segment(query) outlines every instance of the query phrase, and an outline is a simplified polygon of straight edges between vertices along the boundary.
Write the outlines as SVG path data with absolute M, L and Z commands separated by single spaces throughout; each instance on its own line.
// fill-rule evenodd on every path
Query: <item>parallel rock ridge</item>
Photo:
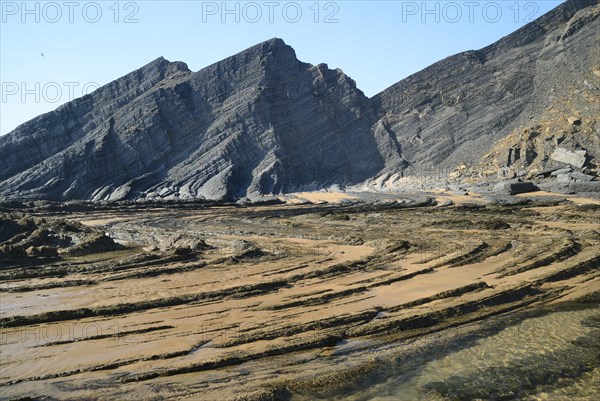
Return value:
M 378 177 L 401 173 L 412 164 L 450 165 L 475 162 L 508 132 L 550 104 L 549 91 L 568 94 L 570 86 L 587 82 L 586 90 L 600 87 L 594 68 L 600 70 L 596 43 L 598 28 L 598 0 L 570 0 L 542 17 L 485 49 L 455 55 L 403 80 L 370 99 L 359 90 L 354 81 L 338 69 L 332 70 L 324 64 L 314 66 L 297 60 L 294 50 L 279 39 L 269 40 L 194 73 L 183 63 L 158 59 L 92 93 L 28 121 L 0 139 L 0 197 L 63 200 L 81 199 L 102 200 L 177 198 L 234 199 L 257 194 L 274 194 L 332 186 L 357 184 Z M 598 110 L 578 104 L 579 116 L 597 118 Z M 600 149 L 587 149 L 589 160 L 600 153 Z

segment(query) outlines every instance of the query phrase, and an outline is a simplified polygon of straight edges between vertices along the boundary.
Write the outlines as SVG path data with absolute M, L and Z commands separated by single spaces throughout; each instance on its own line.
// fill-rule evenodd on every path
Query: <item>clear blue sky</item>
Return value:
M 443 58 L 462 51 L 480 48 L 492 43 L 560 4 L 561 0 L 527 1 L 504 0 L 490 1 L 280 1 L 230 2 L 214 1 L 70 1 L 1 1 L 0 64 L 2 91 L 0 134 L 5 134 L 20 124 L 42 113 L 49 111 L 99 85 L 103 85 L 161 56 L 172 61 L 185 61 L 193 72 L 271 37 L 280 37 L 295 49 L 299 60 L 316 64 L 325 62 L 332 68 L 342 68 L 367 95 L 371 96 L 409 75 Z

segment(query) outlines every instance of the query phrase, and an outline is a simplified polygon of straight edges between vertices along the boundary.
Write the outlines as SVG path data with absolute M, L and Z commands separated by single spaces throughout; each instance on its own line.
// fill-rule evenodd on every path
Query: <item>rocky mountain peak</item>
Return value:
M 368 100 L 340 70 L 331 70 L 324 64 L 316 67 L 298 60 L 294 50 L 281 39 L 273 38 L 195 72 L 191 72 L 184 63 L 170 62 L 162 57 L 106 85 L 89 95 L 43 116 L 34 125 L 31 121 L 0 140 L 0 149 L 9 168 L 3 170 L 0 192 L 16 196 L 57 200 L 74 199 L 112 200 L 147 198 L 187 198 L 232 199 L 255 194 L 279 193 L 304 188 L 318 188 L 329 185 L 358 183 L 389 168 L 388 157 L 395 154 L 394 163 L 399 159 L 397 146 L 386 132 L 372 131 L 376 115 Z M 23 143 L 13 140 L 20 136 L 22 132 Z

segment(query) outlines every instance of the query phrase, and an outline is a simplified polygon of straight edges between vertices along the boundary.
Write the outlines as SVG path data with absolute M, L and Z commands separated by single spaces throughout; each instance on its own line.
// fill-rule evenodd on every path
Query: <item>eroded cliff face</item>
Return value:
M 402 163 L 397 142 L 387 133 L 372 128 L 378 118 L 369 100 L 341 70 L 330 70 L 325 64 L 314 66 L 298 61 L 292 48 L 279 39 L 272 39 L 192 74 L 184 63 L 172 63 L 160 58 L 82 98 L 24 124 L 0 140 L 0 150 L 3 162 L 0 189 L 3 195 L 57 200 L 78 199 L 109 200 L 147 198 L 189 198 L 230 199 L 253 194 L 267 194 L 337 184 L 357 183 L 388 169 L 398 169 Z
M 578 11 L 567 24 L 547 38 L 544 48 L 535 65 L 536 75 L 534 81 L 534 101 L 529 105 L 528 114 L 535 118 L 522 123 L 500 140 L 479 164 L 490 170 L 501 168 L 512 174 L 526 174 L 531 177 L 563 164 L 569 164 L 567 159 L 556 156 L 556 152 L 585 152 L 585 159 L 582 164 L 575 162 L 571 167 L 580 169 L 586 174 L 600 177 L 600 5 Z
M 426 166 L 449 169 L 459 165 L 466 176 L 486 179 L 485 173 L 507 168 L 506 153 L 517 147 L 523 156 L 514 167 L 531 174 L 546 168 L 557 145 L 573 151 L 587 150 L 587 174 L 598 174 L 600 95 L 600 7 L 597 0 L 570 0 L 514 33 L 481 50 L 465 52 L 443 60 L 403 80 L 369 100 L 340 69 L 332 70 L 324 64 L 314 66 L 297 60 L 294 50 L 278 38 L 267 41 L 194 73 L 183 63 L 158 59 L 96 91 L 27 122 L 0 139 L 0 195 L 7 198 L 63 200 L 80 199 L 104 200 L 174 198 L 234 199 L 248 196 L 374 182 L 394 188 L 394 180 L 406 174 L 407 167 Z M 576 126 L 566 123 L 570 117 L 580 120 Z M 544 132 L 536 141 L 529 132 Z
M 576 114 L 585 120 L 583 128 L 599 134 L 598 116 L 600 112 L 597 101 L 599 95 L 600 43 L 600 7 L 597 0 L 576 0 L 566 2 L 540 18 L 484 49 L 465 52 L 445 59 L 399 82 L 374 97 L 382 121 L 394 134 L 402 147 L 403 155 L 413 164 L 450 168 L 463 164 L 475 164 L 503 138 L 518 129 L 525 129 L 546 119 L 552 106 L 554 118 L 565 120 Z M 599 156 L 599 148 L 590 148 L 589 152 Z

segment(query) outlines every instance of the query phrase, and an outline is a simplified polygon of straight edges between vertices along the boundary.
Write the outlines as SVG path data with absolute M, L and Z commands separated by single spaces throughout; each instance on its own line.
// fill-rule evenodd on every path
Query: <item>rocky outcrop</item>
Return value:
M 597 47 L 600 7 L 597 0 L 571 0 L 562 4 L 550 12 L 497 42 L 481 50 L 465 52 L 445 59 L 399 82 L 374 97 L 381 118 L 380 123 L 388 127 L 402 147 L 403 156 L 413 165 L 449 168 L 465 163 L 473 166 L 502 139 L 520 127 L 526 128 L 550 114 L 557 120 L 570 124 L 578 131 L 600 135 L 600 126 L 598 120 L 598 91 L 600 76 L 600 54 Z M 531 164 L 537 156 L 534 147 L 527 148 L 518 143 L 512 143 L 495 153 L 495 161 L 502 166 L 518 160 Z M 548 126 L 558 135 L 561 128 L 555 123 Z M 599 147 L 587 150 L 595 155 L 600 155 Z M 568 123 L 566 118 L 573 117 L 574 113 L 578 116 Z M 594 148 L 594 142 L 585 144 Z
M 357 183 L 387 170 L 401 168 L 402 162 L 398 145 L 393 137 L 376 125 L 377 117 L 370 101 L 341 70 L 332 70 L 323 64 L 315 66 L 298 61 L 292 48 L 279 39 L 272 39 L 194 73 L 183 63 L 173 63 L 161 58 L 85 96 L 26 123 L 0 139 L 0 152 L 3 168 L 0 174 L 0 193 L 7 197 L 40 198 L 55 200 L 79 199 L 112 200 L 147 198 L 186 198 L 231 199 L 253 194 L 277 193 L 329 185 Z
M 0 139 L 0 196 L 7 199 L 92 200 L 159 199 L 249 199 L 261 195 L 365 183 L 374 189 L 397 188 L 412 171 L 421 175 L 436 174 L 457 167 L 449 176 L 460 180 L 529 177 L 554 167 L 551 162 L 573 164 L 582 175 L 599 176 L 600 134 L 599 116 L 600 56 L 596 50 L 600 18 L 599 0 L 569 0 L 535 21 L 486 48 L 449 57 L 401 81 L 369 100 L 342 70 L 299 62 L 292 48 L 279 39 L 271 39 L 194 73 L 183 63 L 159 59 L 83 97 L 27 122 Z
M 62 255 L 78 255 L 95 254 L 123 249 L 124 247 L 102 232 L 94 230 L 79 223 L 57 219 L 48 220 L 41 218 L 30 218 L 16 217 L 12 214 L 0 214 L 0 261 L 4 268 L 20 264 L 28 266 L 48 262 L 55 259 L 59 259 Z
M 496 184 L 494 188 L 495 192 L 504 193 L 512 195 L 531 192 L 535 191 L 535 186 L 530 182 L 501 182 Z

